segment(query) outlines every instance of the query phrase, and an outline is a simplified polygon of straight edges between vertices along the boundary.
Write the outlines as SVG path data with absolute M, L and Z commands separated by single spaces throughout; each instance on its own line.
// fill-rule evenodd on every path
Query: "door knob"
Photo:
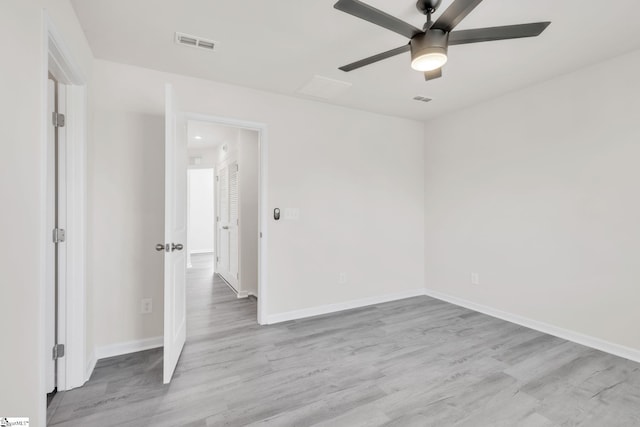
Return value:
M 178 244 L 172 243 L 171 246 L 171 251 L 175 251 L 176 250 L 181 251 L 183 249 L 183 245 L 182 244 Z
M 163 244 L 157 244 L 155 247 L 156 251 L 165 251 L 165 245 Z

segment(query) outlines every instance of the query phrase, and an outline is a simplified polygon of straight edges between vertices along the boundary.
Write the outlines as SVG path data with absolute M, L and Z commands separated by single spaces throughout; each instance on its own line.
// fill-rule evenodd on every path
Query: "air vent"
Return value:
M 426 103 L 432 101 L 432 99 L 430 98 L 425 97 L 421 96 L 415 96 L 413 99 L 417 101 L 425 102 Z
M 184 33 L 176 32 L 175 35 L 175 42 L 182 45 L 198 48 L 210 51 L 214 51 L 216 46 L 217 42 L 190 35 Z

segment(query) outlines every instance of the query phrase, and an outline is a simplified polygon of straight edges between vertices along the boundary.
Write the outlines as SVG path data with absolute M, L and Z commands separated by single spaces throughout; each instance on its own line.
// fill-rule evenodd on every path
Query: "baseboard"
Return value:
M 143 339 L 118 343 L 96 348 L 95 357 L 97 360 L 105 358 L 117 356 L 151 349 L 161 347 L 164 345 L 164 337 L 161 336 Z
M 250 294 L 249 292 L 245 291 L 238 291 L 237 293 L 237 297 L 238 299 L 247 298 Z
M 563 328 L 497 309 L 436 291 L 430 289 L 426 289 L 425 294 L 433 298 L 440 300 L 478 312 L 513 323 L 579 344 L 640 363 L 640 350 L 635 349 Z
M 97 361 L 96 355 L 94 350 L 88 358 L 85 370 L 85 379 L 84 377 L 85 382 L 89 380 L 95 368 Z
M 389 302 L 419 296 L 424 296 L 425 292 L 423 288 L 419 288 L 397 293 L 383 295 L 338 303 L 319 306 L 305 309 L 274 314 L 266 316 L 266 324 L 272 324 L 315 316 L 338 312 L 351 309 Z

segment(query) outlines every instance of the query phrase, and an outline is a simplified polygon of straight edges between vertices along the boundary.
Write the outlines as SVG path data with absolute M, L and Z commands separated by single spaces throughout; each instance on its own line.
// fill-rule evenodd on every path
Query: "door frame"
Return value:
M 64 254 L 60 267 L 64 271 L 63 278 L 59 283 L 58 335 L 65 348 L 65 356 L 58 360 L 58 370 L 57 389 L 61 391 L 81 386 L 87 381 L 89 372 L 86 351 L 86 283 L 85 279 L 86 235 L 86 155 L 87 133 L 87 78 L 81 70 L 59 31 L 53 23 L 46 10 L 43 10 L 41 89 L 41 125 L 42 131 L 39 162 L 42 172 L 40 186 L 40 199 L 43 207 L 47 206 L 47 131 L 51 118 L 48 112 L 48 80 L 50 71 L 66 89 L 66 123 L 64 128 L 66 145 L 64 153 L 65 183 L 63 191 L 66 197 L 62 209 L 67 232 L 66 241 L 60 246 Z M 41 415 L 46 412 L 45 382 L 46 378 L 46 357 L 52 350 L 45 348 L 46 298 L 47 275 L 44 268 L 40 275 L 38 308 L 40 329 L 39 340 L 41 344 L 39 369 L 41 404 Z M 39 246 L 39 258 L 46 260 L 46 249 L 52 237 L 52 230 L 47 229 L 47 209 L 42 209 L 40 215 L 40 228 L 42 239 Z
M 267 325 L 267 298 L 268 276 L 268 233 L 267 226 L 269 218 L 267 181 L 268 173 L 268 126 L 264 123 L 254 122 L 199 113 L 189 112 L 181 113 L 186 120 L 191 120 L 200 121 L 250 130 L 258 132 L 259 138 L 258 144 L 259 158 L 259 169 L 258 173 L 259 181 L 259 192 L 258 199 L 259 211 L 258 228 L 260 235 L 258 249 L 258 284 L 257 307 L 257 321 L 259 325 Z

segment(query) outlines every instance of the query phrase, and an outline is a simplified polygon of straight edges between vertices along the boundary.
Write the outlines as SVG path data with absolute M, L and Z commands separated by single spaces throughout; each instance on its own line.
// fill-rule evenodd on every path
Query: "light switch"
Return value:
M 285 208 L 284 211 L 284 219 L 287 220 L 299 220 L 300 213 L 299 208 Z

